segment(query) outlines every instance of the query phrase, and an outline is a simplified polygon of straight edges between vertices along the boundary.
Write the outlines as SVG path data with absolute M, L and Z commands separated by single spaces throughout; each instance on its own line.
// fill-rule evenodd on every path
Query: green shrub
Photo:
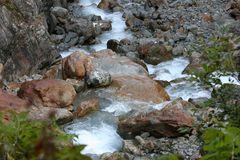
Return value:
M 72 145 L 71 140 L 73 137 L 62 132 L 55 123 L 54 121 L 49 122 L 37 121 L 29 121 L 26 113 L 22 113 L 18 114 L 14 113 L 7 114 L 1 114 L 0 119 L 1 117 L 0 126 L 0 159 L 13 160 L 28 160 L 32 159 L 41 160 L 69 160 L 67 159 L 76 160 L 90 160 L 90 158 L 86 156 L 80 154 L 80 151 L 85 147 L 80 145 L 76 146 Z M 7 116 L 8 122 L 3 121 Z
M 226 127 L 228 128 L 216 129 L 212 128 L 206 129 L 203 135 L 204 144 L 204 148 L 203 148 L 206 153 L 202 158 L 202 160 L 239 160 L 240 158 L 240 130 L 239 128 L 231 127 Z
M 202 70 L 193 70 L 192 72 L 195 78 L 194 79 L 198 81 L 204 85 L 205 86 L 212 87 L 216 85 L 222 85 L 222 84 L 219 78 L 221 76 L 235 76 L 236 78 L 236 71 L 237 73 L 236 65 L 234 59 L 233 52 L 234 54 L 234 48 L 230 37 L 224 35 L 220 35 L 220 36 L 213 37 L 209 39 L 209 43 L 201 39 L 199 42 L 200 47 L 198 47 L 198 50 L 202 51 L 201 54 L 202 54 L 202 58 L 206 63 L 202 65 Z
M 167 154 L 169 155 L 164 155 L 157 158 L 156 160 L 182 160 L 184 159 L 180 156 L 175 154 Z

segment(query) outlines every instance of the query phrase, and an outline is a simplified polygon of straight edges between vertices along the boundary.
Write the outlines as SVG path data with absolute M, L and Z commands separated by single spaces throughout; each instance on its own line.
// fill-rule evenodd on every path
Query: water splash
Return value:
M 76 135 L 77 137 L 74 138 L 74 144 L 85 144 L 86 146 L 82 152 L 82 154 L 94 154 L 98 155 L 109 152 L 113 152 L 119 150 L 122 146 L 122 141 L 121 137 L 117 134 L 117 129 L 116 122 L 114 118 L 114 117 L 109 114 L 102 112 L 97 112 L 87 117 L 77 121 L 69 125 L 67 125 L 64 129 L 67 133 Z

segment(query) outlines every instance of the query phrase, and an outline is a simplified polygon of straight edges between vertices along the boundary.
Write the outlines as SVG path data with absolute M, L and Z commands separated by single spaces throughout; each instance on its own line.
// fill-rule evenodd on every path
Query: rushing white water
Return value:
M 107 42 L 109 39 L 113 39 L 120 40 L 126 38 L 131 38 L 132 36 L 130 32 L 126 32 L 125 29 L 126 27 L 124 19 L 122 17 L 122 13 L 120 12 L 116 12 L 110 13 L 97 8 L 97 4 L 101 1 L 99 0 L 80 0 L 79 4 L 83 6 L 82 13 L 84 15 L 94 15 L 92 14 L 99 16 L 104 20 L 108 20 L 112 22 L 112 30 L 108 31 L 102 33 L 98 38 L 101 42 L 98 44 L 91 45 L 90 47 L 96 50 L 97 51 L 108 48 L 107 47 Z
M 156 75 L 155 79 L 159 80 L 163 80 L 170 81 L 179 78 L 187 77 L 187 75 L 181 73 L 183 72 L 183 71 L 189 63 L 189 60 L 187 58 L 181 57 L 180 58 L 176 58 L 172 60 L 165 62 L 159 64 L 154 66 L 149 64 L 147 65 L 149 73 L 149 74 L 153 74 Z
M 70 55 L 74 52 L 79 51 L 83 52 L 88 55 L 91 53 L 89 53 L 85 50 L 80 48 L 73 47 L 71 48 L 70 48 L 66 51 L 61 52 L 61 57 L 64 58 Z
M 86 146 L 82 152 L 82 154 L 96 154 L 98 155 L 109 152 L 113 152 L 119 150 L 122 146 L 122 141 L 121 137 L 117 134 L 116 129 L 117 131 L 116 121 L 115 123 L 114 117 L 109 114 L 102 112 L 98 112 L 91 115 L 86 118 L 84 118 L 75 122 L 70 125 L 66 126 L 64 130 L 68 133 L 76 135 L 76 138 L 74 138 L 74 143 L 77 144 L 85 144 Z
M 133 110 L 138 110 L 142 111 L 152 109 L 161 109 L 170 102 L 166 102 L 159 104 L 152 104 L 135 101 L 131 101 L 124 99 L 117 99 L 101 92 L 97 94 L 100 99 L 105 99 L 107 102 L 100 104 L 100 111 L 92 114 L 84 118 L 77 120 L 72 123 L 65 126 L 64 130 L 68 133 L 76 135 L 74 139 L 74 144 L 85 144 L 86 146 L 82 152 L 83 154 L 98 155 L 108 152 L 112 152 L 120 150 L 122 146 L 122 139 L 117 133 L 117 123 L 115 117 L 128 113 Z M 183 71 L 189 63 L 189 59 L 182 57 L 178 58 L 174 58 L 173 60 L 161 63 L 155 66 L 153 65 L 147 65 L 150 74 L 156 75 L 155 80 L 161 80 L 172 81 L 177 79 L 181 79 L 171 83 L 171 85 L 166 88 L 166 90 L 173 100 L 174 99 L 181 97 L 185 100 L 192 98 L 206 97 L 211 98 L 211 92 L 199 86 L 199 84 L 193 82 L 187 81 L 188 75 L 182 73 Z M 108 20 L 112 21 L 112 30 L 104 33 L 98 37 L 101 41 L 101 43 L 90 46 L 91 48 L 97 50 L 106 49 L 106 44 L 109 39 L 115 39 L 120 40 L 124 38 L 132 38 L 131 33 L 125 31 L 125 22 L 122 18 L 122 13 L 118 12 L 110 13 L 97 8 L 97 5 L 101 0 L 80 0 L 79 5 L 83 6 L 81 10 L 82 15 L 90 15 L 92 14 L 101 16 L 103 20 Z M 79 48 L 72 48 L 67 51 L 61 53 L 62 57 L 66 57 L 75 51 L 85 51 Z M 222 77 L 222 80 L 227 82 L 228 77 Z M 86 54 L 90 54 L 87 51 Z M 238 83 L 235 80 L 234 83 Z
M 157 77 L 154 78 L 157 80 L 162 80 L 171 81 L 176 79 L 185 78 L 185 81 L 184 79 L 179 82 L 172 82 L 171 85 L 166 88 L 166 90 L 172 99 L 175 99 L 181 97 L 182 99 L 187 100 L 190 98 L 196 98 L 205 97 L 210 98 L 211 96 L 211 92 L 205 89 L 198 84 L 198 83 L 190 81 L 187 80 L 189 76 L 187 75 L 182 73 L 186 67 L 189 63 L 189 59 L 182 57 L 178 57 L 180 58 L 175 58 L 172 60 L 165 62 L 163 62 L 155 66 L 151 65 L 147 65 L 149 70 L 149 74 L 153 74 Z

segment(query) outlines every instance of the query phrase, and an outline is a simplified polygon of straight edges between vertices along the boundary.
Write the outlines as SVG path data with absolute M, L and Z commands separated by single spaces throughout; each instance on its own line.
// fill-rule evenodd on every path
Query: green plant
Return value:
M 213 128 L 206 129 L 202 137 L 203 137 L 204 142 L 204 146 L 203 148 L 206 153 L 202 158 L 202 160 L 239 160 L 240 158 L 240 129 L 235 127 L 226 127 L 228 128 L 223 128 L 219 129 Z
M 156 160 L 182 160 L 184 159 L 180 156 L 175 154 L 166 154 L 168 155 L 164 155 L 157 158 Z
M 12 112 L 8 113 L 1 114 L 0 119 L 0 159 L 15 160 L 27 160 L 31 159 L 42 160 L 54 160 L 56 159 L 61 160 L 65 160 L 69 159 L 74 160 L 90 160 L 90 158 L 79 153 L 85 147 L 80 145 L 76 146 L 72 145 L 71 140 L 73 137 L 62 132 L 59 128 L 54 121 L 49 122 L 43 121 L 29 121 L 27 117 L 27 113 L 23 113 L 17 114 Z
M 211 38 L 204 40 L 203 38 L 199 38 L 198 45 L 193 49 L 196 50 L 200 50 L 202 55 L 201 58 L 204 63 L 202 63 L 202 69 L 200 70 L 192 70 L 192 72 L 194 79 L 209 87 L 212 87 L 216 85 L 222 85 L 220 78 L 222 76 L 232 76 L 236 78 L 237 81 L 237 72 L 239 72 L 238 68 L 237 70 L 235 59 L 233 55 L 235 50 L 234 45 L 234 43 L 238 43 L 239 41 L 239 37 L 234 37 L 236 38 L 231 37 L 228 33 L 228 28 L 226 27 L 220 27 L 219 31 L 213 36 Z

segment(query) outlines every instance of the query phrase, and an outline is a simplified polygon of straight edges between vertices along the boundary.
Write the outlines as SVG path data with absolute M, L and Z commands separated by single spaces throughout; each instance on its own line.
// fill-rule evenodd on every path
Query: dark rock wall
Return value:
M 0 0 L 0 62 L 4 65 L 3 78 L 9 80 L 13 80 L 22 75 L 37 72 L 51 64 L 52 61 L 58 56 L 53 44 L 50 41 L 48 30 L 47 20 L 47 12 L 53 4 L 53 1 L 39 0 Z

